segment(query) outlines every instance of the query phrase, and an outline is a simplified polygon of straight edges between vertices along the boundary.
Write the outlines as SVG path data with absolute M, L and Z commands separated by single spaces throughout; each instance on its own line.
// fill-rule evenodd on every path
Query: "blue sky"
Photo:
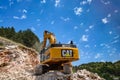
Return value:
M 77 65 L 90 62 L 98 62 L 103 61 L 101 62 L 109 61 L 116 62 L 114 61 L 120 60 L 120 0 L 0 0 L 0 26 L 9 27 L 13 26 L 14 28 L 15 26 L 16 31 L 30 29 L 39 37 L 41 42 L 43 39 L 43 34 L 44 30 L 47 30 L 52 32 L 55 33 L 58 43 L 59 41 L 62 43 L 67 43 L 71 40 L 73 40 L 76 45 L 78 46 L 80 53 L 80 59 L 72 64 Z

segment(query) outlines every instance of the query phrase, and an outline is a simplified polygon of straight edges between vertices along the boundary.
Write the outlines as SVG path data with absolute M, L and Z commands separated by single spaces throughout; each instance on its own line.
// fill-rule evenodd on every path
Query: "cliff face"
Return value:
M 31 74 L 34 68 L 39 62 L 38 56 L 36 51 L 35 51 L 31 49 L 20 45 L 12 42 L 8 40 L 1 38 L 0 39 L 0 43 L 2 43 L 2 47 L 0 49 L 0 80 L 34 80 L 34 78 L 35 77 L 31 76 Z

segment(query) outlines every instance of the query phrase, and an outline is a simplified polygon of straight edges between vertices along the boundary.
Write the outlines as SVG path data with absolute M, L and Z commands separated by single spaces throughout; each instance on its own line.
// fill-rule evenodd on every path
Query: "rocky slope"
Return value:
M 38 65 L 39 61 L 38 57 L 37 52 L 31 49 L 21 45 L 13 42 L 11 41 L 0 37 L 0 42 L 2 45 L 0 49 L 0 80 L 34 80 L 34 78 L 35 77 L 31 76 L 30 71 L 34 70 L 33 69 L 36 65 L 37 63 Z
M 97 75 L 97 74 L 98 73 L 94 74 L 84 69 L 83 70 L 79 70 L 75 73 L 67 75 L 68 74 L 64 74 L 62 73 L 57 71 L 51 72 L 46 73 L 40 76 L 36 76 L 35 80 L 106 80 L 102 78 Z
M 0 80 L 105 80 L 101 78 L 96 74 L 94 74 L 86 70 L 80 70 L 75 73 L 70 75 L 66 75 L 60 72 L 55 71 L 53 72 L 49 72 L 44 74 L 40 76 L 35 76 L 32 74 L 34 71 L 36 65 L 39 64 L 39 60 L 38 53 L 32 49 L 26 47 L 20 44 L 18 44 L 9 40 L 5 39 L 1 37 L 0 38 Z
M 99 76 L 98 75 L 97 73 L 93 74 L 95 73 L 90 72 L 85 69 L 81 70 L 79 70 L 75 73 L 73 75 L 73 80 L 106 80 L 104 79 Z

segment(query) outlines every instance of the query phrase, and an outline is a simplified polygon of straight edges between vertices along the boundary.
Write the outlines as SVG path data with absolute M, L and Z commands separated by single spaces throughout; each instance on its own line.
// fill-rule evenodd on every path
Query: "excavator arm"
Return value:
M 44 31 L 44 37 L 43 44 L 42 48 L 44 49 L 46 46 L 47 40 L 49 40 L 50 45 L 53 44 L 57 43 L 56 42 L 56 39 L 53 33 L 52 33 L 48 31 Z

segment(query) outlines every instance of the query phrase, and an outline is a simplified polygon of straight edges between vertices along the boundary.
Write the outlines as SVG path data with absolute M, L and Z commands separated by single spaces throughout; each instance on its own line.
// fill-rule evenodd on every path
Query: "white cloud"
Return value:
M 81 39 L 83 41 L 88 41 L 88 35 L 83 35 Z
M 88 32 L 89 30 L 90 29 L 86 29 L 85 32 Z
M 33 27 L 31 27 L 32 32 L 33 31 L 35 31 L 37 30 Z
M 104 44 L 105 49 L 106 48 L 110 48 L 111 46 L 107 44 Z
M 116 29 L 120 29 L 120 25 L 116 26 L 118 28 Z
M 113 60 L 112 62 L 114 63 L 118 61 L 119 60 Z
M 77 15 L 81 15 L 81 14 L 83 11 L 84 10 L 80 7 L 75 7 L 74 9 L 74 13 Z
M 109 31 L 109 34 L 112 34 L 112 31 Z
M 91 47 L 88 45 L 83 46 L 86 48 L 87 48 Z
M 111 46 L 107 44 L 105 46 L 106 48 L 110 48 Z
M 107 16 L 107 17 L 111 17 L 111 16 L 110 12 Z
M 95 26 L 93 25 L 91 25 L 90 24 L 89 29 L 91 29 Z
M 0 9 L 7 9 L 7 7 L 5 6 L 0 6 Z
M 70 40 L 66 43 L 70 44 L 72 42 L 74 44 L 78 44 L 74 41 Z
M 117 35 L 113 38 L 115 39 L 119 38 L 119 35 Z
M 0 20 L 0 22 L 3 22 L 3 20 Z
M 101 60 L 101 62 L 105 62 L 105 60 Z
M 102 43 L 101 42 L 100 46 L 104 46 L 106 44 Z
M 41 19 L 37 19 L 35 20 L 39 22 L 40 20 Z
M 3 6 L 0 6 L 0 9 L 3 9 Z
M 13 19 L 20 19 L 18 20 L 26 19 L 28 17 L 26 16 L 27 10 L 25 9 L 21 10 L 17 10 L 21 13 L 23 14 L 20 16 L 13 16 Z
M 26 19 L 27 17 L 24 13 L 21 17 L 21 19 Z
M 41 24 L 37 24 L 37 26 L 41 26 Z
M 85 32 L 87 32 L 94 27 L 94 25 L 90 25 L 88 29 L 85 29 Z
M 97 47 L 97 45 L 94 45 L 94 47 Z
M 25 14 L 27 13 L 27 10 L 25 9 L 19 9 L 18 12 Z
M 120 41 L 118 40 L 116 40 L 111 43 L 114 44 Z
M 87 4 L 87 1 L 84 1 L 80 2 L 80 5 L 84 5 Z
M 101 57 L 101 54 L 97 53 L 94 58 L 97 59 Z
M 21 17 L 15 16 L 13 16 L 13 19 L 26 19 L 27 17 L 24 13 Z
M 11 0 L 9 0 L 9 6 L 13 5 L 15 3 Z
M 42 0 L 41 3 L 46 3 L 46 0 Z
M 44 11 L 43 8 L 40 12 L 41 15 Z
M 51 21 L 51 24 L 54 24 L 54 21 Z
M 62 20 L 65 21 L 65 22 L 70 20 L 70 18 L 68 16 L 67 18 L 61 17 Z
M 61 6 L 60 5 L 60 0 L 55 0 L 55 7 Z
M 114 13 L 117 13 L 118 11 L 119 10 L 114 10 Z
M 115 51 L 118 49 L 114 48 L 111 50 L 112 55 L 113 54 L 117 52 Z
M 24 13 L 27 13 L 27 10 L 25 9 L 24 8 L 22 12 Z
M 83 26 L 84 23 L 80 23 L 80 26 Z
M 17 16 L 13 16 L 14 19 L 21 19 Z
M 99 45 L 105 48 L 109 48 L 112 47 L 108 44 L 102 43 Z
M 70 44 L 71 41 L 68 41 L 67 44 Z
M 78 27 L 76 26 L 74 26 L 74 30 L 78 29 Z
M 108 23 L 108 19 L 106 17 L 102 19 L 102 21 L 104 24 Z
M 110 4 L 110 1 L 101 0 L 102 3 L 106 5 Z
M 91 4 L 92 0 L 87 0 L 88 3 Z
M 90 9 L 87 9 L 86 12 L 90 12 Z
M 111 54 L 110 52 L 109 56 L 113 56 L 112 52 Z
M 82 1 L 81 0 L 80 5 L 91 4 L 92 0 L 90 0 L 84 1 L 86 0 Z

